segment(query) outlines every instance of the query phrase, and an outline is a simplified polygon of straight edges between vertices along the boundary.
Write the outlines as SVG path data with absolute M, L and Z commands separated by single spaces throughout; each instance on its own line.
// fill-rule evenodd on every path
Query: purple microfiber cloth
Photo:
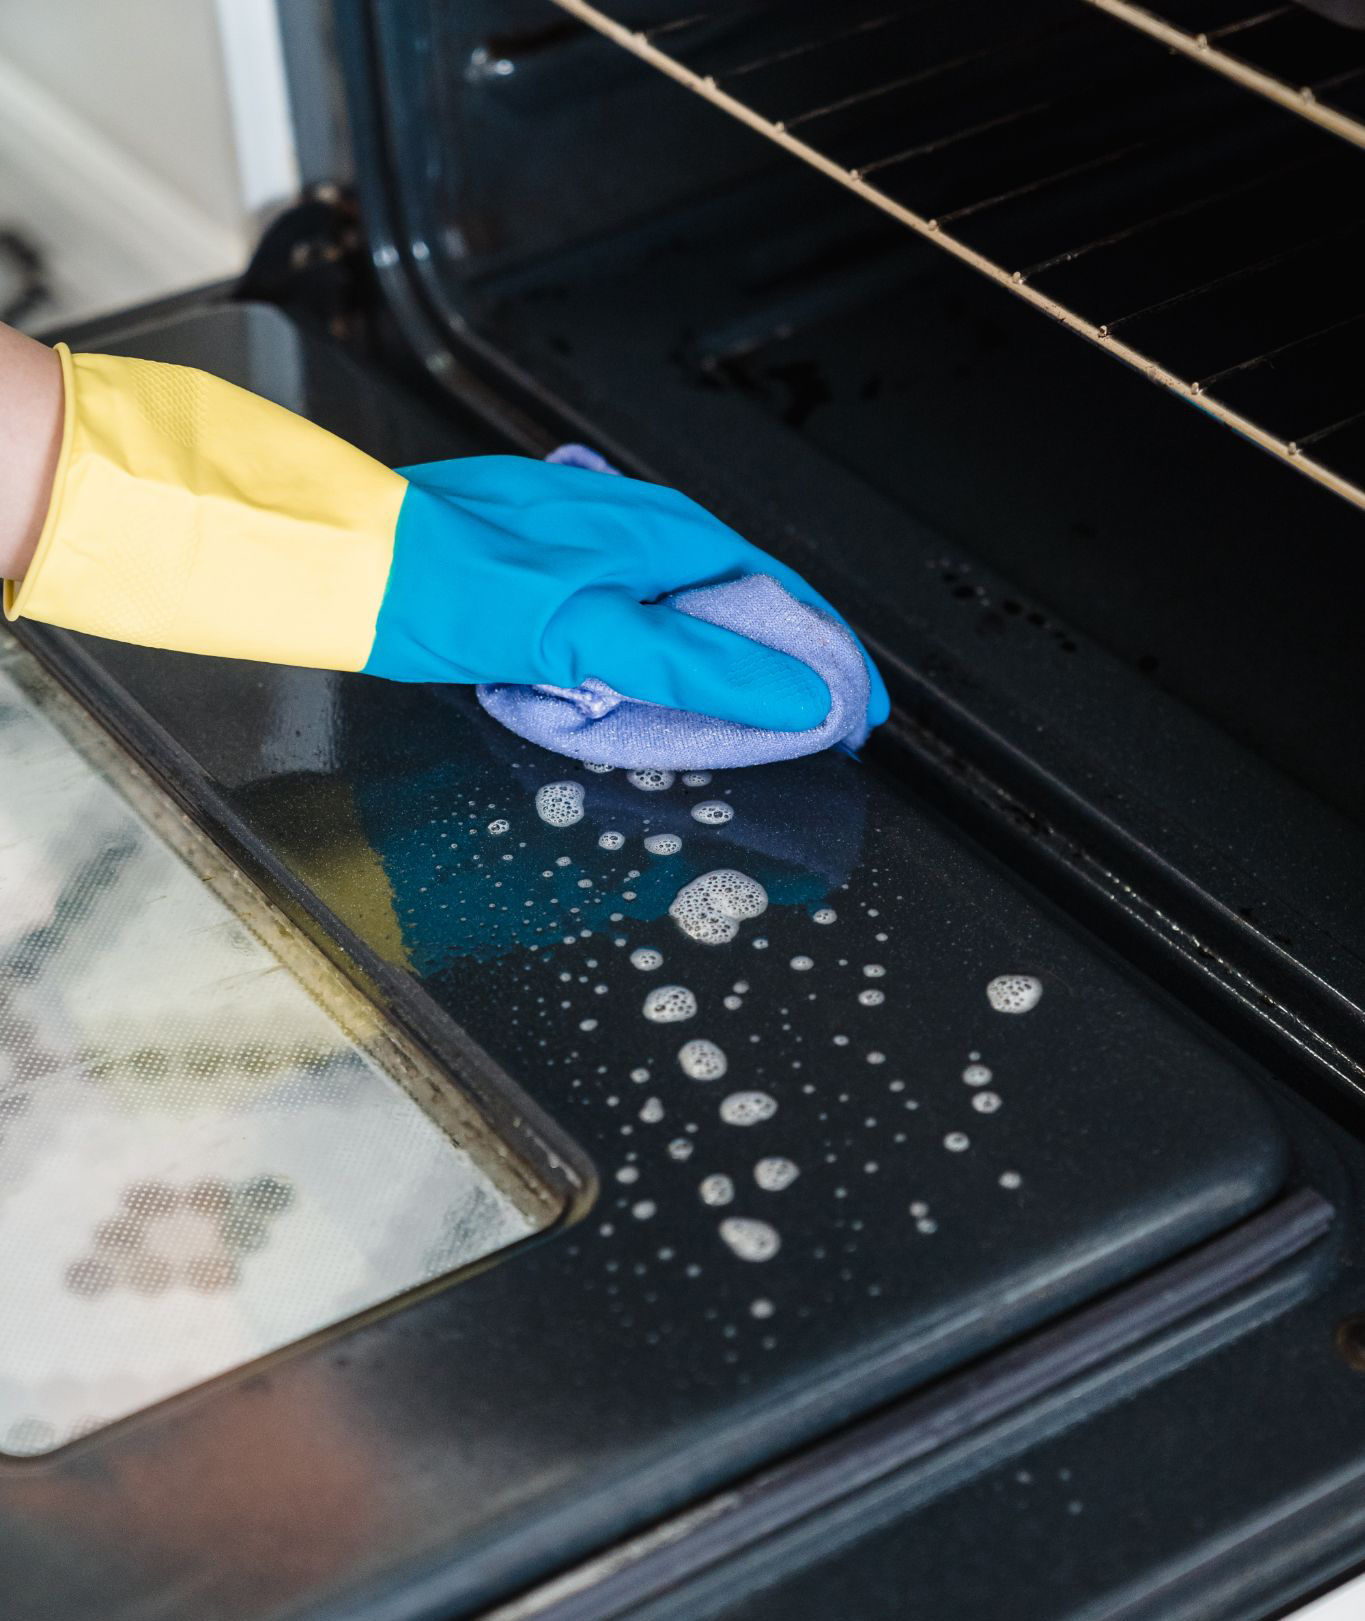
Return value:
M 820 726 L 799 732 L 769 730 L 631 699 L 591 676 L 575 689 L 543 685 L 484 684 L 477 687 L 477 698 L 487 712 L 517 735 L 555 752 L 606 766 L 679 770 L 740 767 L 799 757 L 839 745 L 855 750 L 866 739 L 869 680 L 861 652 L 851 633 L 839 621 L 800 601 L 768 575 L 752 575 L 734 581 L 683 591 L 668 599 L 671 607 L 798 658 L 820 674 L 831 694 L 831 708 Z M 563 446 L 547 460 L 614 473 L 598 455 L 580 446 Z

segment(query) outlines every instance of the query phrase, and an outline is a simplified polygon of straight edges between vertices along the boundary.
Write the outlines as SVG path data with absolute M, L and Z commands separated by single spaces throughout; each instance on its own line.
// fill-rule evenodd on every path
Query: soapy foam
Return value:
M 581 784 L 568 781 L 547 783 L 538 789 L 535 796 L 536 810 L 541 819 L 551 826 L 566 827 L 576 824 L 583 818 L 585 791 Z
M 510 824 L 506 819 L 498 818 L 490 822 L 487 826 L 487 830 L 490 835 L 498 836 L 504 834 L 509 831 Z
M 724 1053 L 716 1044 L 704 1038 L 698 1038 L 684 1044 L 678 1054 L 678 1061 L 685 1074 L 693 1080 L 707 1082 L 721 1078 L 728 1070 L 728 1062 Z
M 610 829 L 602 832 L 597 841 L 600 848 L 610 851 L 616 851 L 623 847 L 626 837 L 619 831 Z
M 644 847 L 650 854 L 661 856 L 672 856 L 682 849 L 682 840 L 678 835 L 669 833 L 648 835 L 643 841 Z
M 675 772 L 653 768 L 643 768 L 629 771 L 627 780 L 638 789 L 648 792 L 656 792 L 665 790 L 671 787 L 675 780 Z
M 777 1254 L 780 1247 L 780 1235 L 770 1224 L 755 1219 L 735 1217 L 723 1220 L 719 1226 L 720 1237 L 738 1258 L 750 1262 L 767 1261 Z
M 694 820 L 707 825 L 723 825 L 729 822 L 734 816 L 733 808 L 724 801 L 713 800 L 700 803 L 692 807 L 691 815 Z
M 987 998 L 992 1008 L 997 1012 L 1011 1014 L 1023 1014 L 1035 1008 L 1043 993 L 1043 986 L 1037 978 L 1026 975 L 1011 974 L 994 977 L 986 987 Z
M 662 953 L 653 948 L 645 947 L 638 947 L 630 953 L 630 963 L 637 969 L 643 971 L 650 971 L 655 970 L 662 966 L 663 960 Z
M 779 1156 L 770 1156 L 759 1160 L 754 1167 L 754 1177 L 758 1186 L 765 1191 L 782 1191 L 791 1185 L 799 1175 L 799 1168 L 793 1160 Z
M 885 993 L 875 988 L 869 988 L 859 991 L 858 996 L 859 1003 L 864 1006 L 874 1006 L 881 1005 L 885 999 Z
M 642 1010 L 645 1018 L 657 1023 L 681 1022 L 696 1016 L 698 1006 L 695 995 L 688 988 L 677 985 L 664 985 L 652 988 L 645 998 Z
M 703 1203 L 713 1207 L 726 1205 L 732 1202 L 734 1197 L 734 1186 L 730 1176 L 717 1173 L 705 1177 L 699 1185 L 699 1193 Z
M 825 925 L 833 924 L 837 919 L 837 911 L 831 907 L 823 907 L 816 910 L 813 914 L 813 921 L 818 924 Z
M 723 1100 L 719 1110 L 722 1120 L 729 1125 L 749 1126 L 769 1120 L 776 1114 L 778 1107 L 776 1100 L 763 1091 L 752 1090 L 732 1093 Z
M 734 869 L 717 869 L 696 877 L 679 891 L 669 909 L 670 914 L 689 938 L 705 944 L 725 944 L 737 935 L 739 922 L 757 917 L 766 910 L 768 903 L 767 893 L 757 881 Z
M 692 771 L 683 774 L 681 780 L 684 786 L 691 787 L 700 787 L 708 785 L 712 779 L 712 773 L 708 771 Z

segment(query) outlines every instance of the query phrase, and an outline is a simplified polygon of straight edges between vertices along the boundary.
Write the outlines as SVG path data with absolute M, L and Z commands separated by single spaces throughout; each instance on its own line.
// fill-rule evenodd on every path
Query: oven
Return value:
M 285 11 L 295 98 L 319 153 L 311 196 L 274 225 L 241 281 L 59 334 L 75 346 L 202 366 L 299 410 L 392 464 L 584 441 L 627 472 L 679 485 L 805 574 L 848 613 L 886 671 L 895 713 L 866 750 L 707 776 L 592 771 L 501 733 L 465 691 L 152 652 L 21 623 L 0 645 L 0 877 L 8 877 L 0 960 L 0 1572 L 16 1618 L 376 1621 L 962 1617 L 1260 1620 L 1285 1613 L 1365 1560 L 1365 1272 L 1361 1260 L 1365 1030 L 1365 770 L 1358 747 L 1365 584 L 1365 32 L 1295 4 L 764 0 L 707 8 L 647 0 L 342 0 Z M 762 896 L 720 944 L 692 937 L 669 910 L 688 883 L 722 868 Z M 537 815 L 537 789 L 563 779 L 582 788 L 583 817 L 564 827 Z

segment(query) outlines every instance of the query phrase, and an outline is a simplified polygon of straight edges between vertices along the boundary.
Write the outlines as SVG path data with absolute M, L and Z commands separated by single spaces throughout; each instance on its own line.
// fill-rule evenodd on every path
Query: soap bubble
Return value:
M 767 892 L 756 880 L 734 869 L 717 869 L 701 875 L 684 886 L 677 894 L 669 909 L 670 915 L 690 938 L 705 944 L 724 944 L 737 935 L 739 922 L 759 916 L 768 906 Z
M 680 1022 L 695 1016 L 697 1012 L 697 1001 L 690 989 L 677 985 L 665 985 L 652 988 L 646 996 L 643 1006 L 643 1014 L 649 1020 L 660 1023 Z
M 678 835 L 669 833 L 648 835 L 643 841 L 644 847 L 650 854 L 661 856 L 670 856 L 679 852 L 682 847 L 682 840 Z
M 489 822 L 487 826 L 487 830 L 489 834 L 496 836 L 504 834 L 508 832 L 511 824 L 505 819 L 501 818 L 497 818 Z
M 629 771 L 627 777 L 630 783 L 638 789 L 648 792 L 657 792 L 670 788 L 675 780 L 675 774 L 671 771 L 649 768 L 642 768 Z
M 765 1191 L 782 1191 L 791 1185 L 799 1175 L 799 1169 L 795 1162 L 785 1157 L 771 1156 L 759 1160 L 754 1167 L 754 1177 L 758 1186 Z
M 962 1071 L 962 1079 L 968 1086 L 977 1087 L 986 1085 L 992 1078 L 992 1070 L 982 1063 L 971 1063 Z
M 692 807 L 691 815 L 694 820 L 707 825 L 723 825 L 731 820 L 734 815 L 733 808 L 724 801 L 713 800 L 700 803 Z
M 793 970 L 800 971 L 807 971 L 814 967 L 813 959 L 806 955 L 796 955 L 790 961 L 790 965 Z
M 1043 986 L 1037 978 L 1026 975 L 1010 974 L 994 977 L 987 986 L 986 993 L 991 1007 L 997 1012 L 1011 1014 L 1021 1014 L 1032 1010 L 1038 1003 L 1043 993 Z
M 655 970 L 662 966 L 663 960 L 662 953 L 655 948 L 645 947 L 640 947 L 633 950 L 630 954 L 630 962 L 637 969 L 641 971 L 650 971 Z
M 1001 1107 L 1002 1100 L 996 1092 L 983 1090 L 975 1093 L 971 1099 L 973 1108 L 982 1113 L 994 1113 Z
M 700 787 L 708 785 L 712 779 L 712 773 L 708 771 L 691 771 L 683 774 L 681 779 L 683 784 L 688 787 Z
M 694 1080 L 708 1082 L 721 1078 L 727 1071 L 728 1063 L 724 1052 L 714 1043 L 702 1037 L 688 1042 L 679 1050 L 678 1061 L 685 1074 Z
M 860 1004 L 866 1006 L 874 1006 L 881 1005 L 885 999 L 885 993 L 878 989 L 868 988 L 860 991 L 857 999 Z
M 777 1254 L 780 1247 L 780 1235 L 769 1223 L 749 1218 L 727 1218 L 720 1223 L 719 1230 L 721 1238 L 738 1258 L 751 1262 L 767 1261 Z
M 543 785 L 536 791 L 535 802 L 537 812 L 543 821 L 555 827 L 567 827 L 575 824 L 583 818 L 585 791 L 581 784 L 568 781 L 561 781 Z
M 776 1100 L 763 1091 L 752 1090 L 732 1093 L 723 1100 L 719 1110 L 722 1120 L 729 1125 L 749 1126 L 769 1120 L 776 1114 L 778 1107 Z
M 704 1178 L 699 1186 L 699 1193 L 703 1202 L 710 1206 L 722 1206 L 731 1203 L 734 1197 L 734 1186 L 730 1177 L 719 1173 L 715 1173 Z
M 823 907 L 816 910 L 813 914 L 813 921 L 822 925 L 828 925 L 834 923 L 837 919 L 837 911 L 831 907 Z
M 616 851 L 623 847 L 626 838 L 620 831 L 608 829 L 602 832 L 597 841 L 600 848 L 610 851 Z

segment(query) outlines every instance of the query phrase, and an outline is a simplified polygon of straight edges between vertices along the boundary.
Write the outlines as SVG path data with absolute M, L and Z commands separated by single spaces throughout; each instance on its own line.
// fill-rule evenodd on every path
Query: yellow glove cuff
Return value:
M 46 520 L 26 579 L 3 585 L 6 618 L 28 617 L 91 634 L 176 650 L 346 670 L 360 669 L 367 660 L 392 558 L 393 536 L 407 481 L 306 419 L 226 382 L 193 369 L 103 355 L 75 355 L 58 345 L 66 393 L 60 459 Z

